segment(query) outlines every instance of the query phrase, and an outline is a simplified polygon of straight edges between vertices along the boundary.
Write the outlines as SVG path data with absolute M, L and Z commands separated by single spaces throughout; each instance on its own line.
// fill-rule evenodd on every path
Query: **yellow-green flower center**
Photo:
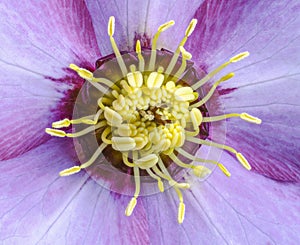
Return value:
M 60 176 L 67 176 L 78 172 L 94 163 L 106 147 L 110 147 L 121 154 L 123 163 L 129 168 L 133 169 L 135 184 L 135 192 L 124 213 L 129 216 L 133 211 L 140 193 L 140 170 L 146 171 L 151 177 L 157 181 L 158 188 L 162 193 L 164 189 L 164 183 L 168 182 L 175 190 L 179 198 L 178 215 L 178 222 L 183 223 L 185 207 L 181 190 L 191 187 L 188 183 L 176 182 L 169 172 L 164 161 L 164 156 L 168 156 L 175 164 L 185 169 L 191 169 L 196 177 L 205 177 L 211 172 L 209 168 L 195 163 L 199 162 L 217 165 L 225 175 L 230 176 L 229 172 L 223 164 L 213 160 L 202 159 L 185 150 L 183 146 L 188 143 L 200 145 L 209 145 L 226 150 L 234 154 L 241 164 L 247 169 L 252 169 L 242 154 L 231 147 L 199 138 L 199 128 L 202 124 L 221 120 L 232 117 L 238 117 L 249 122 L 259 124 L 260 120 L 246 113 L 236 113 L 207 117 L 203 115 L 200 109 L 211 97 L 219 84 L 233 77 L 235 73 L 228 73 L 213 84 L 209 92 L 201 99 L 198 93 L 199 88 L 220 71 L 232 63 L 240 60 L 248 56 L 248 52 L 239 54 L 217 68 L 200 80 L 193 84 L 184 83 L 180 79 L 187 70 L 187 62 L 193 56 L 185 50 L 184 45 L 187 39 L 192 33 L 198 21 L 192 20 L 188 27 L 183 38 L 168 64 L 160 64 L 157 60 L 156 42 L 161 33 L 174 25 L 174 21 L 168 22 L 159 27 L 152 41 L 152 50 L 146 54 L 142 51 L 139 40 L 136 45 L 136 53 L 137 63 L 128 64 L 120 53 L 113 37 L 114 31 L 114 18 L 110 17 L 108 28 L 108 32 L 122 78 L 117 80 L 111 80 L 103 76 L 98 72 L 92 73 L 73 64 L 70 67 L 101 92 L 97 101 L 97 110 L 95 114 L 72 120 L 66 119 L 53 123 L 51 128 L 47 128 L 46 132 L 52 136 L 65 137 L 79 137 L 100 130 L 100 142 L 95 152 L 91 158 L 79 166 L 75 166 L 60 172 Z M 91 125 L 82 130 L 71 134 L 57 128 L 67 127 L 72 124 L 83 124 Z M 172 73 L 181 53 L 181 65 Z M 183 162 L 179 155 L 191 160 L 190 164 Z

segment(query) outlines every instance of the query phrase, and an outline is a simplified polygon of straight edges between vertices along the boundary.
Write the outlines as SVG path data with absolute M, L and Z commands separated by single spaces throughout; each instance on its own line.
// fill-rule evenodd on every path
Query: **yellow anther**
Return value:
M 109 18 L 108 27 L 108 34 L 110 38 L 111 45 L 116 56 L 117 60 L 118 63 L 122 72 L 123 76 L 124 77 L 125 77 L 127 73 L 127 69 L 123 59 L 117 46 L 115 41 L 113 37 L 115 28 L 115 20 L 114 16 L 112 16 Z
M 192 85 L 192 87 L 195 91 L 196 90 L 203 85 L 209 80 L 226 67 L 230 64 L 238 61 L 248 56 L 249 56 L 249 52 L 243 52 L 233 57 L 228 61 L 218 67 L 212 71 L 199 81 Z
M 144 169 L 150 168 L 154 166 L 155 166 L 158 161 L 158 159 L 157 155 L 153 154 L 150 154 L 146 156 L 139 159 L 135 161 L 135 163 L 139 168 Z
M 123 120 L 121 115 L 117 112 L 113 110 L 108 107 L 105 107 L 104 110 L 104 116 L 106 120 L 107 120 L 109 124 L 113 126 L 117 126 L 121 125 L 121 124 Z
M 152 49 L 149 64 L 149 69 L 150 71 L 154 70 L 156 58 L 156 53 L 157 41 L 161 33 L 166 30 L 170 27 L 174 25 L 176 23 L 172 20 L 162 25 L 158 28 L 158 30 L 154 36 L 152 42 Z
M 191 108 L 198 107 L 204 104 L 210 99 L 217 87 L 220 83 L 225 81 L 228 80 L 234 76 L 234 72 L 230 73 L 224 76 L 216 82 L 215 82 L 210 90 L 204 98 L 198 102 L 190 106 Z
M 175 83 L 172 81 L 170 81 L 166 83 L 166 88 L 167 90 L 171 90 L 175 88 Z
M 184 59 L 186 60 L 190 60 L 192 58 L 192 54 L 186 51 L 184 47 L 182 46 L 179 47 L 179 48 L 181 52 Z
M 127 90 L 125 91 L 130 94 L 131 93 L 133 92 L 133 88 L 129 86 L 127 82 L 124 80 L 123 79 L 120 83 L 120 85 L 125 89 L 123 90 Z
M 141 47 L 140 40 L 137 40 L 136 45 L 136 52 L 137 54 L 141 53 Z
M 237 153 L 236 156 L 238 160 L 244 167 L 245 168 L 248 170 L 251 170 L 251 166 L 250 165 L 246 159 L 241 153 Z
M 119 136 L 130 136 L 131 134 L 131 130 L 129 125 L 127 124 L 120 124 L 122 125 L 118 126 L 117 132 Z
M 227 176 L 230 177 L 231 174 L 230 173 L 226 168 L 225 166 L 218 162 L 213 160 L 209 160 L 196 157 L 192 155 L 180 148 L 179 148 L 175 150 L 185 157 L 196 162 L 204 162 L 213 164 L 218 166 L 223 173 Z M 199 171 L 194 169 L 198 167 L 198 166 L 191 165 L 191 167 L 193 170 L 195 175 L 197 176 L 198 173 L 194 171 Z
M 113 149 L 117 150 L 122 152 L 132 150 L 135 148 L 136 144 L 134 139 L 130 137 L 112 137 L 111 142 L 112 140 L 112 145 Z
M 144 71 L 144 67 L 145 63 L 144 59 L 141 53 L 141 45 L 139 40 L 137 40 L 136 45 L 136 52 L 138 56 L 139 62 L 139 71 L 142 72 Z
M 60 176 L 67 176 L 77 173 L 81 170 L 81 167 L 79 166 L 75 166 L 64 170 L 59 173 Z
M 158 182 L 158 189 L 161 191 L 159 192 L 164 192 L 164 186 L 162 181 L 160 179 Z
M 193 169 L 193 174 L 198 177 L 200 178 L 204 178 L 208 176 L 210 173 L 211 175 L 211 170 L 208 168 L 204 166 L 195 166 Z
M 64 137 L 67 136 L 67 133 L 61 130 L 49 128 L 46 128 L 45 131 L 46 133 L 52 136 L 60 137 Z
M 176 100 L 179 101 L 187 101 L 194 100 L 195 97 L 194 96 L 193 91 L 191 87 L 183 87 L 176 89 L 176 90 L 174 94 Z
M 198 108 L 193 108 L 190 112 L 190 114 L 194 128 L 195 130 L 202 122 L 202 114 Z
M 185 215 L 185 204 L 182 202 L 179 203 L 178 212 L 178 222 L 179 224 L 183 223 L 183 222 Z
M 115 28 L 115 20 L 114 16 L 112 16 L 109 18 L 108 27 L 108 34 L 111 38 L 114 34 Z
M 133 169 L 134 171 L 135 189 L 134 197 L 132 198 L 127 207 L 125 211 L 125 215 L 128 216 L 130 216 L 132 213 L 137 203 L 137 198 L 139 194 L 140 190 L 140 180 L 139 169 L 138 167 L 134 167 Z M 135 160 L 137 156 L 137 152 L 132 152 L 133 156 L 133 160 Z
M 231 79 L 235 74 L 232 72 L 222 77 L 218 82 L 218 85 L 217 82 L 215 86 L 218 86 L 221 82 Z
M 230 62 L 234 63 L 239 61 L 249 56 L 251 54 L 247 51 L 245 52 L 243 52 L 235 56 L 230 59 Z
M 173 182 L 171 179 L 170 184 L 171 185 L 173 185 L 177 187 L 177 188 L 184 189 L 189 189 L 190 188 L 190 184 L 186 183 L 181 183 Z
M 227 118 L 238 117 L 239 117 L 244 120 L 248 122 L 257 124 L 261 124 L 262 120 L 258 118 L 250 115 L 247 113 L 240 113 L 242 114 L 234 113 L 229 113 L 231 114 L 226 114 L 218 116 L 210 117 L 205 117 L 203 118 L 203 122 L 213 122 L 223 120 Z
M 93 77 L 93 73 L 83 68 L 81 68 L 74 64 L 70 64 L 69 67 L 70 68 L 75 71 L 77 72 L 77 73 L 80 77 L 89 81 L 92 81 L 96 79 Z
M 134 137 L 134 138 L 136 145 L 134 149 L 135 150 L 141 150 L 148 142 L 147 138 L 143 137 Z
M 127 216 L 131 216 L 132 213 L 137 203 L 137 200 L 134 196 L 129 203 L 125 211 L 125 215 Z
M 65 119 L 58 121 L 52 123 L 52 127 L 54 128 L 58 128 L 69 127 L 71 123 L 69 119 L 65 118 Z
M 180 68 L 178 70 L 174 76 L 176 78 L 180 78 L 181 76 L 184 72 L 186 68 L 187 63 L 186 61 L 191 59 L 192 57 L 192 55 L 188 52 L 185 50 L 183 46 L 180 46 L 179 48 L 182 54 L 182 60 Z
M 173 20 L 170 21 L 165 23 L 160 26 L 159 25 L 158 32 L 163 32 L 167 30 L 169 28 L 175 24 L 175 21 Z
M 141 87 L 143 84 L 143 76 L 141 72 L 139 71 L 135 72 L 132 72 L 127 74 L 127 77 L 129 85 L 134 88 L 139 87 Z
M 256 117 L 250 115 L 246 113 L 241 113 L 240 116 L 240 118 L 248 122 L 257 124 L 261 124 L 262 120 Z
M 151 72 L 149 76 L 146 83 L 148 88 L 160 88 L 164 80 L 164 75 L 160 74 L 157 72 Z
M 192 19 L 187 28 L 185 32 L 185 36 L 189 37 L 193 32 L 196 26 L 198 21 L 196 20 L 198 19 Z
M 224 165 L 220 163 L 217 164 L 219 165 L 217 165 L 222 172 L 228 177 L 232 176 L 231 175 L 230 173 Z

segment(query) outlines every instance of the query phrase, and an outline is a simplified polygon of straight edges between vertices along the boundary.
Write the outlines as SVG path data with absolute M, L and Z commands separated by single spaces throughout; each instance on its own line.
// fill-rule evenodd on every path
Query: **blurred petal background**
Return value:
M 0 138 L 0 241 L 4 244 L 297 244 L 300 240 L 300 160 L 299 97 L 300 35 L 299 1 L 185 1 L 92 1 L 59 0 L 45 1 L 30 0 L 25 2 L 2 0 L 0 4 L 0 65 L 1 69 Z M 131 197 L 121 196 L 102 188 L 83 172 L 67 178 L 60 178 L 57 172 L 78 162 L 71 139 L 51 139 L 43 131 L 52 121 L 71 116 L 74 101 L 83 81 L 66 68 L 71 62 L 92 70 L 96 59 L 112 52 L 107 33 L 107 20 L 113 14 L 116 19 L 115 38 L 120 50 L 132 50 L 136 36 L 142 36 L 146 41 L 155 34 L 157 26 L 173 18 L 176 23 L 173 31 L 161 36 L 158 46 L 172 50 L 176 48 L 190 20 L 194 17 L 198 19 L 198 26 L 185 47 L 192 54 L 196 65 L 208 72 L 235 54 L 247 50 L 252 54 L 248 59 L 235 65 L 236 77 L 219 88 L 220 100 L 226 112 L 247 112 L 261 118 L 264 123 L 260 126 L 254 126 L 234 120 L 227 120 L 227 144 L 241 149 L 254 168 L 250 173 L 244 170 L 233 157 L 224 152 L 220 161 L 229 166 L 232 174 L 231 178 L 226 178 L 216 171 L 204 182 L 195 182 L 190 191 L 183 192 L 186 202 L 186 218 L 182 225 L 177 224 L 177 198 L 173 191 L 141 198 L 132 216 L 127 218 L 123 212 Z

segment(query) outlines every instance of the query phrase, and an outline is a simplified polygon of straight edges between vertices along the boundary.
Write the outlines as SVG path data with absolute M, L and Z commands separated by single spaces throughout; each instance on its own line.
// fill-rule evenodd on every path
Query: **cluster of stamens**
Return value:
M 203 123 L 218 121 L 233 117 L 239 117 L 244 120 L 253 123 L 260 124 L 261 120 L 246 113 L 234 113 L 210 117 L 203 116 L 199 108 L 209 100 L 219 84 L 233 77 L 234 73 L 229 73 L 214 83 L 210 91 L 201 99 L 196 91 L 216 74 L 231 63 L 236 62 L 248 56 L 248 52 L 241 53 L 220 66 L 202 79 L 191 86 L 177 82 L 186 70 L 187 62 L 193 56 L 185 50 L 184 45 L 187 39 L 192 33 L 197 22 L 194 18 L 188 26 L 184 37 L 180 43 L 167 67 L 159 66 L 155 71 L 156 61 L 156 45 L 159 35 L 173 25 L 175 21 L 170 21 L 160 26 L 152 41 L 151 56 L 149 62 L 145 62 L 139 40 L 136 45 L 136 52 L 139 63 L 138 67 L 133 64 L 127 67 L 118 49 L 113 37 L 114 31 L 114 17 L 110 17 L 108 27 L 108 32 L 117 62 L 123 75 L 123 79 L 119 81 L 113 81 L 100 77 L 96 77 L 89 71 L 71 63 L 70 68 L 77 72 L 79 76 L 85 79 L 101 91 L 103 95 L 98 100 L 98 109 L 95 114 L 72 120 L 64 119 L 53 123 L 51 128 L 47 128 L 46 132 L 52 136 L 65 137 L 80 137 L 101 128 L 101 143 L 91 158 L 83 164 L 66 169 L 60 172 L 60 176 L 67 176 L 78 172 L 94 163 L 98 157 L 108 145 L 122 154 L 123 163 L 128 167 L 133 169 L 135 184 L 135 192 L 125 211 L 126 216 L 130 216 L 136 205 L 140 190 L 140 170 L 145 170 L 152 178 L 156 180 L 160 191 L 164 192 L 164 181 L 168 182 L 175 190 L 179 198 L 178 217 L 178 222 L 183 223 L 185 207 L 181 190 L 191 187 L 188 183 L 179 183 L 173 179 L 162 159 L 161 155 L 166 155 L 177 165 L 185 169 L 192 169 L 193 174 L 198 177 L 205 177 L 211 172 L 208 167 L 194 164 L 198 162 L 214 164 L 229 178 L 230 173 L 225 166 L 214 160 L 201 159 L 186 151 L 181 147 L 188 141 L 195 144 L 212 146 L 232 152 L 242 165 L 250 171 L 251 167 L 243 155 L 231 147 L 199 138 L 199 126 Z M 67 133 L 59 128 L 67 127 L 73 124 L 85 124 L 90 126 L 83 130 L 73 133 Z M 181 65 L 174 75 L 170 75 L 175 66 L 181 53 Z M 190 159 L 191 163 L 185 163 L 180 160 L 180 155 Z

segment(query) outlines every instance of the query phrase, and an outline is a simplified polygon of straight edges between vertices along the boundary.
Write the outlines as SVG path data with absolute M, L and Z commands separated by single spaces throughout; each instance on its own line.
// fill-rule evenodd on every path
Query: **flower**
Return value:
M 194 244 L 221 243 L 294 243 L 299 239 L 296 232 L 299 228 L 299 167 L 297 161 L 299 157 L 299 134 L 296 123 L 297 113 L 297 80 L 299 64 L 299 18 L 297 14 L 300 5 L 296 2 L 275 2 L 271 4 L 261 1 L 239 2 L 234 5 L 209 1 L 184 5 L 180 2 L 171 5 L 159 2 L 145 4 L 140 2 L 127 5 L 106 3 L 77 1 L 60 4 L 56 1 L 45 3 L 28 2 L 21 7 L 15 1 L 3 1 L 1 5 L 1 38 L 4 49 L 0 52 L 2 72 L 1 83 L 4 87 L 3 102 L 2 129 L 1 166 L 1 219 L 0 238 L 7 243 L 97 243 L 105 244 L 113 241 L 117 243 L 190 243 Z M 72 167 L 76 158 L 72 149 L 72 143 L 66 139 L 51 139 L 40 133 L 50 122 L 61 118 L 61 101 L 66 105 L 74 103 L 71 96 L 83 84 L 65 66 L 71 62 L 87 68 L 92 67 L 92 62 L 100 57 L 96 42 L 103 55 L 111 53 L 109 44 L 102 38 L 106 30 L 106 21 L 110 15 L 116 15 L 116 24 L 125 31 L 115 35 L 122 51 L 132 47 L 135 33 L 152 35 L 159 25 L 168 19 L 168 15 L 156 16 L 166 9 L 179 25 L 179 31 L 161 38 L 160 45 L 171 50 L 181 38 L 176 34 L 182 32 L 189 21 L 194 16 L 199 22 L 193 37 L 184 48 L 192 53 L 196 64 L 208 72 L 242 49 L 251 52 L 251 58 L 235 65 L 236 76 L 231 82 L 222 86 L 219 100 L 227 111 L 243 112 L 246 107 L 249 112 L 262 118 L 264 122 L 259 129 L 230 119 L 227 123 L 228 127 L 227 142 L 236 148 L 240 147 L 254 168 L 250 173 L 234 163 L 234 158 L 224 153 L 219 161 L 230 163 L 232 177 L 226 180 L 217 170 L 205 182 L 197 182 L 184 194 L 186 206 L 186 219 L 182 225 L 176 224 L 177 201 L 172 202 L 174 193 L 170 192 L 141 198 L 130 218 L 124 216 L 124 209 L 131 198 L 116 195 L 101 187 L 86 174 L 82 172 L 67 178 L 61 178 L 56 175 L 61 169 Z M 143 35 L 143 42 L 147 43 L 147 35 Z M 127 8 L 128 19 L 122 10 Z M 31 18 L 25 17 L 31 12 Z

